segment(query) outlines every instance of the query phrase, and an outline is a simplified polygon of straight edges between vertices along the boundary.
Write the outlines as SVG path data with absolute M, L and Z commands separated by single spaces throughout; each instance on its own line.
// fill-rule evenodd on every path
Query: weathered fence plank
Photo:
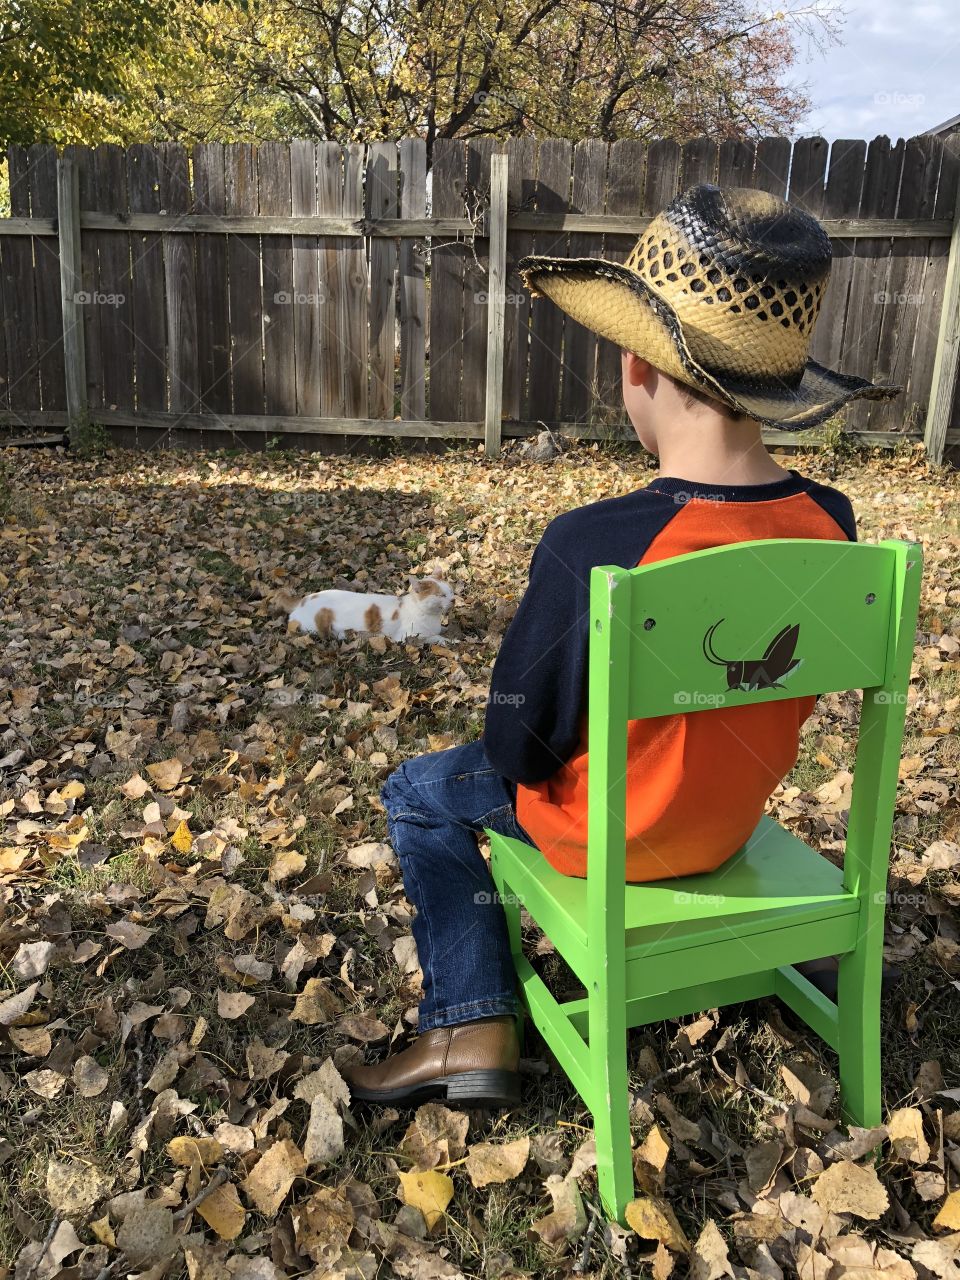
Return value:
M 485 384 L 485 452 L 488 457 L 496 456 L 500 453 L 502 426 L 503 353 L 506 269 L 507 209 L 507 155 L 500 153 L 490 157 L 489 253 L 486 350 L 487 360 Z
M 297 412 L 294 343 L 294 322 L 298 304 L 294 289 L 292 238 L 283 237 L 264 237 L 261 244 L 265 406 L 267 415 L 289 415 Z M 258 149 L 259 212 L 269 215 L 290 215 L 292 211 L 291 164 L 290 146 L 277 142 L 263 142 Z
M 57 410 L 66 408 L 65 380 L 59 262 L 59 243 L 56 238 L 34 237 L 33 244 L 38 358 L 41 389 L 41 406 L 43 410 Z M 29 148 L 28 155 L 31 208 L 34 215 L 57 217 L 57 158 L 55 146 L 47 144 L 38 144 Z
M 338 417 L 345 413 L 344 360 L 341 353 L 346 351 L 341 325 L 341 299 L 344 289 L 343 279 L 346 263 L 340 250 L 345 242 L 341 239 L 327 239 L 320 249 L 320 292 L 322 300 L 320 315 L 321 333 L 320 356 L 320 391 L 323 416 Z M 318 211 L 323 214 L 339 213 L 342 208 L 343 174 L 343 156 L 339 143 L 321 142 L 318 149 Z
M 198 366 L 200 402 L 205 411 L 213 413 L 229 413 L 232 407 L 231 386 L 231 325 L 229 308 L 228 260 L 230 243 L 227 237 L 216 234 L 197 234 L 195 240 L 197 271 L 198 324 Z M 192 153 L 194 197 L 195 206 L 207 215 L 221 216 L 226 212 L 224 145 L 219 143 L 202 143 L 195 146 Z
M 296 297 L 294 312 L 294 353 L 297 413 L 309 416 L 319 416 L 322 412 L 320 373 L 321 316 L 324 303 L 320 293 L 319 242 L 313 235 L 298 235 L 293 238 L 293 286 Z M 317 146 L 313 141 L 299 140 L 291 144 L 292 214 L 315 215 L 317 210 Z
M 542 296 L 532 299 L 530 368 L 525 417 L 531 421 L 557 419 L 562 375 L 561 357 L 565 320 L 564 313 L 546 298 Z M 547 138 L 540 140 L 538 147 L 536 201 L 537 212 L 564 212 L 568 210 L 572 163 L 572 143 L 564 139 Z M 536 233 L 533 252 L 538 255 L 567 255 L 567 235 Z
M 193 237 L 167 236 L 162 243 L 166 283 L 169 395 L 170 409 L 178 411 L 195 411 L 200 401 L 198 361 L 196 276 Z M 175 213 L 188 211 L 192 202 L 187 152 L 177 144 L 163 144 L 159 177 L 160 195 L 163 207 Z
M 615 218 L 620 214 L 627 215 L 640 207 L 646 167 L 646 145 L 637 139 L 623 139 L 611 144 L 607 168 L 606 201 L 607 212 Z M 604 338 L 598 345 L 597 368 L 597 397 L 601 417 L 615 416 L 618 420 L 622 413 L 622 399 L 620 393 L 622 378 L 620 349 Z M 631 232 L 609 232 L 604 236 L 602 257 L 623 263 L 636 238 Z
M 260 241 L 257 235 L 236 235 L 229 238 L 227 267 L 230 314 L 232 400 L 234 413 L 260 414 L 264 412 L 263 349 L 262 344 L 262 307 L 260 287 Z M 257 154 L 253 144 L 239 143 L 224 148 L 225 197 L 226 211 L 233 214 L 254 215 L 258 212 Z
M 598 337 L 593 331 L 568 318 L 565 325 L 560 414 L 565 421 L 582 421 L 587 419 L 597 396 L 597 367 Z M 602 141 L 586 140 L 575 144 L 573 156 L 573 179 L 571 206 L 574 211 L 585 213 L 604 212 L 606 190 L 608 145 Z M 603 253 L 603 237 L 596 234 L 577 233 L 570 236 L 569 252 L 571 257 L 601 257 Z
M 370 242 L 370 308 L 369 312 L 370 358 L 369 417 L 393 420 L 395 414 L 396 344 L 396 296 L 398 257 L 397 243 L 392 240 L 378 238 Z M 397 168 L 397 147 L 394 143 L 379 142 L 371 144 L 368 159 L 366 196 L 368 217 L 398 217 Z
M 462 367 L 463 263 L 469 249 L 442 236 L 433 238 L 430 249 L 429 276 L 430 342 L 428 357 L 428 378 L 430 413 L 436 420 L 453 420 L 459 417 Z M 434 217 L 445 217 L 461 211 L 465 169 L 464 143 L 460 140 L 436 139 L 433 155 L 431 202 Z
M 822 363 L 828 363 L 835 352 L 841 349 L 847 312 L 848 294 L 852 276 L 853 242 L 834 243 L 830 279 L 820 316 L 814 330 L 810 351 L 812 357 Z M 856 216 L 859 209 L 863 182 L 866 147 L 862 140 L 837 140 L 831 146 L 823 209 L 824 216 Z
M 30 239 L 6 241 L 3 254 L 3 281 L 6 303 L 4 312 L 10 409 L 35 411 L 41 409 L 41 397 L 36 307 L 33 283 L 33 245 Z M 8 152 L 8 169 L 10 188 L 11 210 L 14 215 L 29 216 L 31 212 L 29 169 L 29 159 L 26 149 L 12 146 Z
M 350 240 L 345 242 L 342 252 L 345 268 L 341 333 L 346 345 L 339 350 L 344 373 L 345 412 L 349 416 L 368 417 L 368 274 L 364 240 Z M 342 213 L 346 216 L 363 217 L 363 183 L 365 152 L 364 144 L 352 143 L 344 149 L 344 175 Z
M 134 360 L 137 408 L 143 410 L 164 410 L 167 406 L 167 366 L 164 263 L 162 237 L 156 232 L 140 232 L 131 234 L 132 271 L 130 312 L 134 334 Z M 159 157 L 156 147 L 140 144 L 131 147 L 127 154 L 127 181 L 130 209 L 135 212 L 152 212 L 160 208 Z M 205 307 L 205 315 L 210 319 L 210 309 Z M 214 407 L 204 401 L 203 408 Z
M 489 294 L 490 287 L 488 265 L 489 240 L 486 236 L 478 238 L 474 246 L 475 253 L 465 257 L 463 285 L 463 326 L 462 383 L 459 417 L 471 419 L 484 418 Z M 465 153 L 467 191 L 475 194 L 485 210 L 489 208 L 491 184 L 491 158 L 496 142 L 491 137 L 467 141 Z
M 935 348 L 924 434 L 925 445 L 929 456 L 938 464 L 942 459 L 952 412 L 956 410 L 958 371 L 960 363 L 960 159 L 958 141 L 954 136 L 945 148 L 937 199 L 938 207 L 953 207 L 954 231 L 950 241 L 943 281 L 939 320 L 935 337 L 931 336 Z M 932 318 L 925 309 L 926 328 L 933 330 Z
M 404 238 L 400 246 L 400 415 L 403 420 L 425 419 L 426 414 L 426 379 L 425 364 L 427 312 L 425 275 L 426 259 L 426 242 Z M 405 138 L 400 142 L 399 155 L 400 195 L 400 218 L 420 218 L 426 215 L 426 146 L 424 140 L 417 138 Z
M 517 421 L 523 418 L 529 350 L 529 323 L 531 299 L 517 270 L 518 260 L 533 250 L 533 235 L 527 232 L 510 230 L 507 241 L 506 278 L 509 301 L 505 314 L 504 357 L 503 414 L 506 420 Z M 508 219 L 511 226 L 515 223 L 516 211 L 523 211 L 533 204 L 535 188 L 536 141 L 532 136 L 507 139 L 505 146 L 508 162 Z

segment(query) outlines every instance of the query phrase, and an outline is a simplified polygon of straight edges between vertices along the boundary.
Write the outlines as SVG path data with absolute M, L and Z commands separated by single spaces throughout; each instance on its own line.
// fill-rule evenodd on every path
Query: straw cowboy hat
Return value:
M 764 191 L 704 184 L 685 191 L 654 217 L 623 264 L 596 258 L 523 257 L 517 266 L 532 296 L 545 295 L 578 322 L 683 382 L 772 427 L 797 430 L 818 424 L 853 398 L 887 399 L 902 389 L 831 370 L 808 358 L 808 348 L 831 268 L 831 247 L 828 235 L 816 218 Z

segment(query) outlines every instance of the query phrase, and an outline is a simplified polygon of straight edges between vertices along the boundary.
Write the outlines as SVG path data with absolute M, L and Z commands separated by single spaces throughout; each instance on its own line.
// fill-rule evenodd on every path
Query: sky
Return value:
M 960 55 L 960 3 L 950 0 L 838 0 L 844 15 L 838 41 L 821 52 L 801 38 L 799 58 L 784 80 L 789 83 L 805 82 L 812 108 L 797 132 L 799 137 L 820 134 L 831 141 L 840 138 L 865 138 L 886 134 L 892 139 L 914 136 L 960 113 L 960 81 L 956 70 Z

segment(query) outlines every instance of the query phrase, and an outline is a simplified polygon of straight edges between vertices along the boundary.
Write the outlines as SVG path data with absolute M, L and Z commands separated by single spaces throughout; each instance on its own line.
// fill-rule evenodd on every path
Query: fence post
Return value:
M 508 174 L 508 155 L 504 153 L 491 153 L 487 299 L 488 315 L 485 408 L 485 452 L 488 457 L 499 456 L 501 445 L 504 353 Z
M 954 207 L 952 232 L 940 316 L 939 329 L 924 436 L 926 452 L 930 460 L 938 464 L 942 461 L 947 431 L 952 412 L 957 381 L 958 363 L 960 356 L 960 179 L 958 181 Z
M 79 203 L 79 172 L 75 157 L 62 153 L 57 159 L 57 187 L 58 229 L 66 400 L 69 426 L 85 421 L 88 411 L 82 302 L 80 298 L 82 281 L 81 268 L 81 241 Z

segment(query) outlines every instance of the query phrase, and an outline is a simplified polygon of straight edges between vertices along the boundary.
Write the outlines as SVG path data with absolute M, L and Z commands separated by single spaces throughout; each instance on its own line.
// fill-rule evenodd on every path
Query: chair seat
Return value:
M 730 935 L 733 930 L 738 936 L 859 912 L 858 898 L 843 889 L 841 870 L 766 815 L 745 845 L 714 872 L 625 886 L 625 920 L 627 953 L 641 949 L 645 955 L 677 950 Z M 495 879 L 516 893 L 533 918 L 552 935 L 547 922 L 563 916 L 563 925 L 586 946 L 587 880 L 558 873 L 539 851 L 519 840 L 490 833 Z

